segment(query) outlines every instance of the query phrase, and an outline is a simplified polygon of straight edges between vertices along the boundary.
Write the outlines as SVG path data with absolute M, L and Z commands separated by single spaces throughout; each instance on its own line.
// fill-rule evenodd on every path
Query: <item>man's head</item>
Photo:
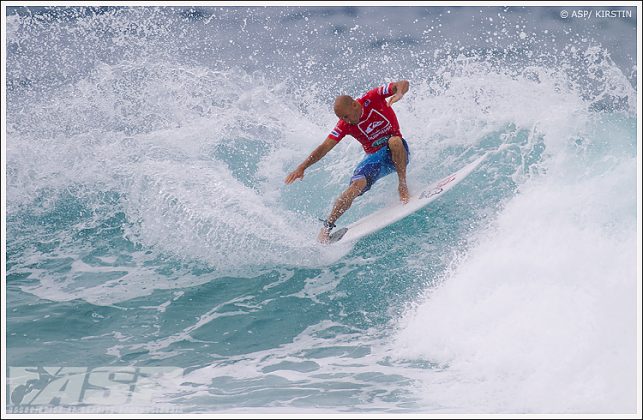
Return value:
M 350 96 L 346 95 L 340 95 L 335 100 L 334 107 L 334 111 L 337 116 L 344 121 L 349 124 L 354 125 L 358 123 L 360 118 L 362 109 L 360 103 L 354 100 Z

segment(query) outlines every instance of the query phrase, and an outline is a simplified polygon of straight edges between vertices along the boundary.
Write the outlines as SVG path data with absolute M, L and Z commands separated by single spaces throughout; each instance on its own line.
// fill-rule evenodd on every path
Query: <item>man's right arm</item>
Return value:
M 305 170 L 325 156 L 338 142 L 328 136 L 325 141 L 316 148 L 298 167 L 285 178 L 285 183 L 290 184 L 297 179 L 303 179 Z

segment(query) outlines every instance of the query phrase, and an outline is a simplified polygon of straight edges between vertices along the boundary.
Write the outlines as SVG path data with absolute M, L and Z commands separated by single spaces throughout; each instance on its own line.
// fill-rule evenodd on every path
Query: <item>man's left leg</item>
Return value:
M 391 150 L 391 156 L 398 175 L 399 182 L 398 189 L 400 199 L 405 205 L 409 200 L 409 193 L 406 181 L 407 151 L 400 136 L 392 136 L 388 142 L 389 149 Z
M 330 235 L 330 231 L 334 225 L 334 223 L 344 212 L 350 208 L 354 199 L 360 195 L 367 188 L 367 182 L 366 178 L 362 177 L 352 181 L 350 185 L 341 195 L 336 201 L 331 213 L 326 221 L 329 226 L 324 226 L 321 230 L 318 236 L 318 241 L 322 243 L 328 243 Z

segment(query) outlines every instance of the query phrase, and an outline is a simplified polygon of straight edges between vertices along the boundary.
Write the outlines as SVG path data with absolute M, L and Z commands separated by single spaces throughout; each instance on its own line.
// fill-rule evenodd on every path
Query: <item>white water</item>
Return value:
M 437 288 L 429 290 L 425 299 L 409 311 L 401 322 L 394 346 L 399 357 L 427 359 L 446 367 L 442 372 L 428 374 L 419 393 L 427 405 L 457 412 L 616 412 L 631 413 L 636 411 L 636 371 L 631 362 L 636 359 L 637 266 L 636 243 L 636 159 L 619 153 L 619 129 L 613 129 L 607 141 L 614 143 L 607 155 L 590 156 L 571 149 L 548 161 L 547 175 L 522 185 L 517 194 L 489 227 L 479 234 L 476 245 L 456 262 Z

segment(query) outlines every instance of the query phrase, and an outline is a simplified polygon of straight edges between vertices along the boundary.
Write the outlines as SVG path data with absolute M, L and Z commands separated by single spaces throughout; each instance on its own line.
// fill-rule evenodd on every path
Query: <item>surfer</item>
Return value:
M 377 180 L 393 172 L 397 172 L 399 182 L 398 189 L 400 199 L 405 205 L 409 200 L 409 193 L 406 181 L 406 169 L 409 159 L 409 151 L 408 144 L 402 137 L 396 115 L 391 106 L 402 98 L 409 88 L 409 82 L 405 80 L 385 84 L 370 90 L 358 99 L 345 95 L 337 96 L 334 103 L 334 112 L 340 120 L 324 141 L 293 171 L 284 179 L 287 185 L 298 179 L 303 179 L 305 170 L 325 156 L 333 147 L 347 135 L 351 135 L 362 144 L 366 155 L 354 170 L 349 186 L 337 199 L 329 216 L 324 221 L 318 239 L 321 243 L 328 243 L 331 230 L 335 227 L 335 222 L 351 206 L 354 199 L 369 190 Z

